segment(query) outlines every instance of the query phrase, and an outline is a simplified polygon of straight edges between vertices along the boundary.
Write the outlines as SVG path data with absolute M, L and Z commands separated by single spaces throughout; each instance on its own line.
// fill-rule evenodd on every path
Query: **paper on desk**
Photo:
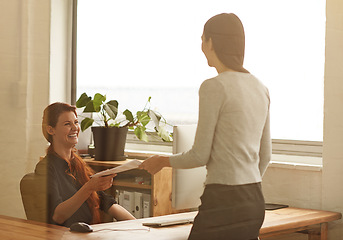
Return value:
M 98 176 L 104 176 L 113 174 L 118 173 L 129 170 L 133 169 L 138 168 L 138 167 L 141 163 L 140 161 L 136 160 L 132 160 L 124 164 L 117 167 L 105 170 L 97 173 L 91 176 L 91 177 Z

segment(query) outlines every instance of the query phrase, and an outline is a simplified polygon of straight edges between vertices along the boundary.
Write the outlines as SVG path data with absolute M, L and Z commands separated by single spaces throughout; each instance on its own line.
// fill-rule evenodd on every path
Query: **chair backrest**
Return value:
M 38 175 L 34 173 L 28 173 L 21 179 L 20 184 L 20 189 L 23 203 L 27 219 L 42 222 L 47 222 L 47 197 L 46 178 L 42 176 Z

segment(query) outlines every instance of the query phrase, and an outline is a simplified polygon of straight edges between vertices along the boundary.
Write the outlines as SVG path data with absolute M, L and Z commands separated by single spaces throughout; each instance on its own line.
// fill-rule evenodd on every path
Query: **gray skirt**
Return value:
M 252 183 L 254 184 L 238 185 L 230 185 L 212 184 L 206 185 L 203 195 L 201 197 L 201 203 L 198 214 L 195 218 L 194 223 L 188 240 L 207 240 L 211 239 L 216 240 L 244 240 L 257 239 L 259 234 L 260 229 L 264 220 L 265 210 L 265 204 L 260 183 Z

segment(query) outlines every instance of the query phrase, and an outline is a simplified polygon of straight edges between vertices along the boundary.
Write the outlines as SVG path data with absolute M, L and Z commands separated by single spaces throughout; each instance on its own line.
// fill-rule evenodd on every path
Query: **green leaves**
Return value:
M 110 118 L 114 120 L 117 116 L 118 112 L 118 102 L 115 100 L 111 100 L 113 101 L 110 101 L 104 104 L 104 109 L 110 117 Z
M 137 114 L 137 118 L 138 122 L 139 122 L 144 126 L 145 126 L 149 123 L 151 119 L 148 114 L 148 112 L 146 112 L 138 111 Z
M 76 107 L 79 108 L 86 107 L 84 111 L 85 112 L 98 112 L 101 110 L 101 106 L 106 99 L 106 96 L 102 95 L 98 93 L 94 95 L 94 99 L 92 101 L 92 98 L 85 93 L 83 93 L 79 98 L 76 103 Z
M 159 125 L 161 117 L 161 116 L 154 112 L 155 111 L 149 110 L 148 113 L 149 116 L 153 121 L 157 130 L 159 129 Z
M 122 113 L 125 115 L 127 121 L 130 121 L 128 122 L 133 124 L 134 122 L 134 118 L 132 112 L 127 109 Z
M 82 120 L 81 123 L 81 130 L 84 131 L 91 126 L 92 126 L 92 125 L 94 121 L 94 120 L 90 118 L 86 118 Z
M 105 126 L 108 127 L 109 125 L 108 121 L 112 119 L 113 120 L 117 117 L 118 111 L 118 103 L 116 100 L 112 100 L 106 103 L 105 104 L 106 98 L 106 96 L 98 93 L 95 94 L 93 99 L 85 93 L 83 93 L 79 98 L 76 103 L 76 108 L 80 108 L 84 107 L 83 113 L 101 113 L 102 121 L 103 121 Z M 81 130 L 84 131 L 88 128 L 94 123 L 94 119 L 86 117 L 86 118 L 82 120 L 81 125 Z
M 163 141 L 168 142 L 172 141 L 172 138 L 170 134 L 163 126 L 159 126 L 158 131 L 157 133 L 159 137 L 161 137 Z
M 138 111 L 136 114 L 136 120 L 135 118 L 132 113 L 132 112 L 127 109 L 122 113 L 125 115 L 126 119 L 129 122 L 125 125 L 132 126 L 141 125 L 145 127 L 150 121 L 151 119 L 149 116 L 147 111 Z
M 135 127 L 134 132 L 138 139 L 143 141 L 148 142 L 148 137 L 145 131 L 147 129 L 143 126 L 136 126 L 136 129 Z
M 97 92 L 94 96 L 93 104 L 94 108 L 97 111 L 95 112 L 99 112 L 101 109 L 101 105 L 102 105 L 105 100 L 106 102 L 106 96 L 104 96 L 98 93 Z
M 147 128 L 150 124 L 151 120 L 158 135 L 164 141 L 171 141 L 172 139 L 170 133 L 163 127 L 165 126 L 160 126 L 162 116 L 154 111 L 150 110 L 150 103 L 151 97 L 149 97 L 147 102 L 142 111 L 135 112 L 137 113 L 134 116 L 130 110 L 126 109 L 123 113 L 126 119 L 122 121 L 119 121 L 116 119 L 119 113 L 118 106 L 118 101 L 114 100 L 106 102 L 106 96 L 99 93 L 96 93 L 93 98 L 89 96 L 84 92 L 79 98 L 76 103 L 76 108 L 84 108 L 82 113 L 96 113 L 102 122 L 104 127 L 128 127 L 129 129 L 133 129 L 135 134 L 137 138 L 143 141 L 148 142 Z M 85 117 L 81 122 L 81 130 L 84 131 L 88 128 L 92 126 L 97 118 L 93 115 L 90 117 Z M 112 122 L 108 122 L 112 120 Z
M 88 94 L 84 93 L 79 97 L 79 98 L 76 103 L 76 107 L 79 108 L 85 107 L 87 104 L 91 99 L 92 98 L 86 95 Z
M 96 111 L 96 109 L 94 107 L 93 100 L 90 100 L 87 104 L 83 112 L 98 112 L 101 110 Z
M 98 93 L 94 95 L 94 99 L 92 101 L 92 98 L 85 93 L 83 93 L 79 98 L 76 103 L 76 107 L 79 108 L 85 107 L 84 111 L 82 112 L 100 112 L 101 110 L 101 106 L 106 99 L 106 96 L 104 96 Z

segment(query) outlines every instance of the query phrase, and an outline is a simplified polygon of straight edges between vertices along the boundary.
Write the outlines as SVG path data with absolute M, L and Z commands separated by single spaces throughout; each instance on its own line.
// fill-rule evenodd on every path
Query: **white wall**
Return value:
M 326 52 L 325 56 L 326 62 L 325 66 L 324 117 L 324 140 L 323 153 L 322 204 L 322 209 L 337 211 L 343 213 L 343 193 L 342 189 L 343 179 L 343 109 L 343 22 L 343 1 L 339 0 L 327 0 L 327 16 L 326 39 Z M 329 239 L 342 239 L 343 233 L 343 223 L 341 219 L 330 225 Z
M 298 207 L 316 209 L 322 209 L 322 169 L 309 167 L 310 168 L 302 167 L 298 169 L 291 166 L 292 165 L 282 167 L 278 166 L 274 168 L 272 164 L 267 170 L 263 178 L 262 185 L 266 203 L 277 203 L 286 204 L 292 207 Z M 303 234 L 291 234 L 283 237 L 270 238 L 270 240 L 279 240 L 283 239 L 296 240 L 304 240 L 308 238 Z
M 45 0 L 26 1 L 14 0 L 0 0 L 0 96 L 1 108 L 0 131 L 0 174 L 1 178 L 0 185 L 0 214 L 21 217 L 25 217 L 23 210 L 19 188 L 19 182 L 25 173 L 32 170 L 37 161 L 38 157 L 44 153 L 45 142 L 41 136 L 41 116 L 43 108 L 48 104 L 48 99 L 50 35 L 50 2 Z
M 271 203 L 279 203 L 297 207 L 317 209 L 321 209 L 322 198 L 322 171 L 319 169 L 295 169 L 286 167 L 284 168 L 270 166 L 266 172 L 263 179 L 263 190 L 265 197 L 265 201 Z
M 69 34 L 71 30 L 69 26 L 72 0 L 0 0 L 0 98 L 2 114 L 0 116 L 0 175 L 2 179 L 0 183 L 0 215 L 6 215 L 25 218 L 19 187 L 19 183 L 24 174 L 32 172 L 40 156 L 44 155 L 47 145 L 41 131 L 42 112 L 49 103 L 55 101 L 70 101 L 70 97 L 67 93 L 70 89 L 70 39 Z M 55 11 L 50 11 L 52 6 Z

